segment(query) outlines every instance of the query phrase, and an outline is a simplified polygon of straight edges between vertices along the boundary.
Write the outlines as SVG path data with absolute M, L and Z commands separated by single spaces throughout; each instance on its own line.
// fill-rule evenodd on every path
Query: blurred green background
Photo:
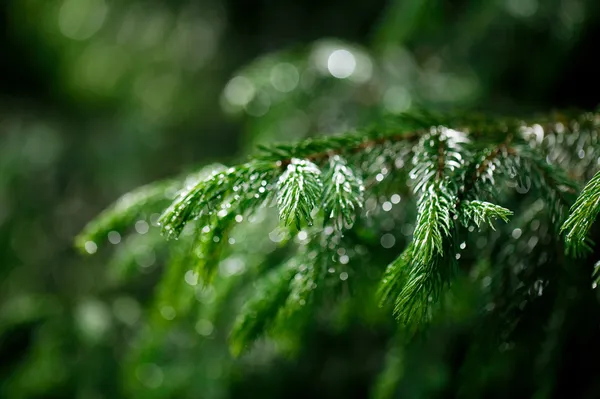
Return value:
M 518 115 L 561 107 L 595 108 L 600 85 L 595 59 L 600 37 L 600 3 L 596 0 L 286 0 L 154 0 L 6 0 L 0 4 L 0 270 L 0 398 L 41 398 L 192 397 L 366 397 L 385 348 L 381 334 L 358 325 L 340 335 L 318 331 L 297 360 L 282 359 L 259 347 L 249 359 L 232 360 L 222 342 L 199 339 L 212 334 L 212 323 L 181 326 L 170 344 L 175 373 L 169 375 L 154 361 L 130 360 L 144 331 L 143 321 L 160 275 L 160 257 L 146 245 L 132 243 L 134 269 L 124 274 L 111 268 L 112 256 L 123 244 L 120 236 L 110 239 L 115 248 L 87 248 L 98 256 L 84 258 L 73 249 L 73 238 L 87 222 L 122 194 L 137 186 L 211 163 L 236 161 L 258 144 L 343 131 L 364 124 L 384 111 L 397 114 L 418 107 L 447 110 L 473 109 Z M 139 224 L 133 236 L 150 234 L 148 224 Z M 437 384 L 434 370 L 427 381 L 415 381 L 415 385 Z

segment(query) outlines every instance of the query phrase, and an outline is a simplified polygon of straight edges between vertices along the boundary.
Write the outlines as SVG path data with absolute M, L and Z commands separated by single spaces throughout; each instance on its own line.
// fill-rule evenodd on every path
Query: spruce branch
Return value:
M 315 164 L 309 161 L 293 158 L 287 166 L 285 171 L 280 177 L 277 184 L 277 205 L 279 210 L 280 218 L 284 223 L 289 224 L 294 223 L 299 230 L 304 220 L 309 226 L 313 224 L 311 212 L 318 204 L 322 196 L 323 186 L 321 179 L 321 171 Z
M 239 213 L 253 210 L 265 200 L 267 190 L 266 186 L 270 184 L 277 169 L 277 165 L 270 162 L 261 162 L 255 161 L 233 167 L 221 172 L 213 172 L 211 176 L 183 189 L 172 204 L 164 212 L 158 221 L 162 226 L 164 234 L 169 238 L 177 238 L 188 221 L 196 219 L 204 220 L 208 218 L 214 213 L 228 214 L 232 208 Z M 242 195 L 236 194 L 239 190 Z
M 424 192 L 418 202 L 418 212 L 416 224 L 413 236 L 414 249 L 413 254 L 413 260 L 424 263 L 429 263 L 436 255 L 443 256 L 443 240 L 449 233 L 451 222 L 451 210 L 452 208 L 451 195 L 445 186 L 440 185 L 439 187 L 430 186 L 428 191 Z
M 275 318 L 280 308 L 285 302 L 289 295 L 290 291 L 290 282 L 296 273 L 297 267 L 293 260 L 281 265 L 256 282 L 252 295 L 242 308 L 235 321 L 230 336 L 230 347 L 233 354 L 238 356 L 254 341 L 261 335 Z
M 503 220 L 504 222 L 508 222 L 508 218 L 513 214 L 513 212 L 505 208 L 486 201 L 473 200 L 469 201 L 461 201 L 459 212 L 461 223 L 467 228 L 472 220 L 478 228 L 483 223 L 488 224 L 494 231 L 493 221 L 497 219 Z
M 377 293 L 377 297 L 379 298 L 379 306 L 382 307 L 400 292 L 405 281 L 408 270 L 414 251 L 414 244 L 412 241 L 407 248 L 403 251 L 401 255 L 388 265 L 380 282 Z
M 185 246 L 169 243 L 183 251 L 181 257 L 167 265 L 169 281 L 177 282 L 163 290 L 177 295 L 183 271 L 194 269 L 205 283 L 210 283 L 220 259 L 228 249 L 225 244 L 236 224 L 264 204 L 275 198 L 281 221 L 299 228 L 304 224 L 313 225 L 316 211 L 324 210 L 324 231 L 314 228 L 287 262 L 260 278 L 237 319 L 231 336 L 232 352 L 238 354 L 267 329 L 307 314 L 307 305 L 316 303 L 315 286 L 322 287 L 327 266 L 340 243 L 322 238 L 335 230 L 327 224 L 333 222 L 338 231 L 355 223 L 365 195 L 361 177 L 365 176 L 367 191 L 386 177 L 386 185 L 380 185 L 369 195 L 375 204 L 381 202 L 387 188 L 409 187 L 417 201 L 417 214 L 412 241 L 397 259 L 388 266 L 379 287 L 380 304 L 394 302 L 394 316 L 407 323 L 428 318 L 434 305 L 450 282 L 456 267 L 456 223 L 481 225 L 499 219 L 506 221 L 512 212 L 494 203 L 500 188 L 499 177 L 514 177 L 516 170 L 535 184 L 551 209 L 555 223 L 560 218 L 561 212 L 572 204 L 571 197 L 575 191 L 574 177 L 568 175 L 540 149 L 539 128 L 519 119 L 460 118 L 423 115 L 388 116 L 374 127 L 349 134 L 304 140 L 298 143 L 265 147 L 247 162 L 185 183 L 167 182 L 165 186 L 149 186 L 132 193 L 134 200 L 114 207 L 84 231 L 78 241 L 79 245 L 102 238 L 111 230 L 123 228 L 145 212 L 158 210 L 171 203 L 159 219 L 168 238 L 177 238 L 186 226 L 196 228 L 196 239 L 192 240 L 187 230 L 182 236 Z M 563 228 L 569 246 L 577 247 L 597 215 L 600 178 L 596 175 L 582 192 Z M 577 123 L 563 123 L 563 116 L 539 120 L 540 127 L 558 135 L 559 125 L 566 126 L 564 133 L 577 132 Z M 516 135 L 520 128 L 532 132 L 535 142 L 527 141 Z M 587 115 L 583 120 L 597 130 L 599 121 Z M 413 166 L 408 175 L 411 181 L 405 186 L 406 166 L 411 158 Z M 286 235 L 294 231 L 285 227 Z
M 75 239 L 75 244 L 80 250 L 84 250 L 87 242 L 99 243 L 107 239 L 108 235 L 111 231 L 121 232 L 132 225 L 143 213 L 148 214 L 151 212 L 160 212 L 172 199 L 174 195 L 181 186 L 181 182 L 174 180 L 167 180 L 143 186 L 136 189 L 124 195 L 87 225 L 83 230 Z
M 545 202 L 550 209 L 551 220 L 555 225 L 559 226 L 564 219 L 567 212 L 575 200 L 575 196 L 578 186 L 565 170 L 558 165 L 549 163 L 545 157 L 528 146 L 521 146 L 517 149 L 520 160 L 522 177 L 519 178 L 530 179 L 535 187 L 540 191 Z
M 441 294 L 444 289 L 449 283 L 449 278 L 451 274 L 456 268 L 456 261 L 454 257 L 450 256 L 437 256 L 428 263 L 423 263 L 418 260 L 411 262 L 406 281 L 403 286 L 395 301 L 394 310 L 394 314 L 399 321 L 406 325 L 415 327 L 429 319 L 431 316 L 431 306 L 437 304 Z M 413 258 L 415 255 L 413 248 Z
M 570 210 L 570 213 L 567 219 L 561 227 L 561 233 L 565 233 L 565 242 L 568 250 L 575 254 L 579 254 L 583 252 L 588 248 L 587 239 L 587 235 L 597 217 L 600 212 L 600 172 L 597 172 L 594 176 L 585 186 Z
M 348 166 L 347 161 L 338 155 L 333 155 L 330 160 L 329 172 L 323 180 L 326 182 L 323 194 L 323 202 L 325 206 L 326 216 L 334 221 L 334 225 L 341 231 L 345 224 L 350 227 L 353 223 L 358 209 L 362 208 L 364 199 L 363 195 L 364 189 L 362 179 Z
M 456 201 L 456 190 L 450 184 L 452 174 L 463 166 L 462 145 L 469 141 L 464 134 L 451 129 L 441 128 L 435 130 L 429 135 L 422 138 L 419 149 L 415 154 L 413 160 L 414 167 L 410 176 L 417 181 L 414 187 L 415 194 L 420 195 L 417 205 L 418 211 L 415 229 L 413 234 L 414 252 L 415 256 L 419 258 L 414 260 L 427 264 L 436 255 L 444 256 L 442 249 L 444 237 L 449 235 L 453 206 Z

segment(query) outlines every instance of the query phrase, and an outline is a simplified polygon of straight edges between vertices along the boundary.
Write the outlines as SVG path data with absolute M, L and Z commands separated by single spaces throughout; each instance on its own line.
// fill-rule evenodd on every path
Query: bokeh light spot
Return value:
M 271 83 L 276 90 L 286 93 L 291 91 L 295 89 L 298 85 L 300 78 L 299 72 L 295 66 L 289 63 L 279 63 L 273 67 L 271 71 L 270 78 Z
M 58 17 L 58 22 L 59 28 L 62 34 L 67 37 L 76 40 L 86 40 L 95 34 L 102 26 L 106 18 L 108 11 L 108 7 L 104 0 L 65 0 L 60 9 Z
M 256 93 L 255 87 L 250 80 L 243 76 L 236 76 L 229 81 L 226 86 L 224 90 L 224 94 L 225 98 L 231 105 L 238 106 L 244 106 L 250 102 L 254 97 Z
M 339 49 L 332 52 L 329 57 L 327 65 L 329 71 L 331 75 L 337 78 L 342 79 L 347 78 L 353 74 L 356 68 L 356 60 L 353 54 L 345 49 Z

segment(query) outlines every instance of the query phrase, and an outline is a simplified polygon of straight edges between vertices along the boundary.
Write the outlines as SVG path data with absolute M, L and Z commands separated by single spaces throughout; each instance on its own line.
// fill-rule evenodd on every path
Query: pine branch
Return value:
M 587 242 L 587 235 L 597 217 L 600 212 L 600 172 L 598 172 L 585 186 L 574 204 L 570 210 L 570 214 L 564 223 L 561 228 L 561 233 L 565 233 L 565 242 L 568 250 L 575 254 L 580 254 L 590 248 Z

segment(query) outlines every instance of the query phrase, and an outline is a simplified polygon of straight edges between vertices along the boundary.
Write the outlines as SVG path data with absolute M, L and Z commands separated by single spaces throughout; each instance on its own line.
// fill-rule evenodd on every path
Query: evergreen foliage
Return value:
M 600 171 L 586 184 L 575 203 L 572 207 L 569 216 L 562 226 L 561 231 L 566 232 L 565 236 L 567 247 L 575 253 L 581 253 L 582 250 L 589 249 L 586 236 L 600 211 Z
M 545 214 L 551 227 L 565 231 L 566 250 L 579 253 L 586 240 L 586 235 L 600 210 L 600 174 L 594 175 L 575 202 L 574 198 L 580 181 L 574 180 L 564 168 L 578 168 L 575 156 L 571 164 L 551 161 L 578 148 L 569 138 L 583 130 L 599 131 L 597 113 L 556 114 L 531 121 L 511 118 L 453 117 L 425 113 L 387 117 L 379 124 L 362 131 L 310 139 L 294 144 L 265 146 L 248 162 L 228 168 L 215 168 L 187 179 L 174 197 L 175 182 L 153 184 L 125 196 L 83 230 L 76 243 L 100 242 L 109 231 L 120 229 L 142 212 L 153 212 L 168 200 L 172 201 L 158 220 L 166 237 L 180 240 L 161 243 L 165 248 L 178 247 L 179 261 L 166 266 L 170 282 L 161 289 L 163 297 L 157 306 L 171 306 L 177 312 L 187 312 L 179 285 L 187 268 L 202 282 L 198 287 L 219 287 L 227 279 L 216 271 L 237 255 L 235 245 L 230 245 L 237 229 L 245 241 L 259 240 L 272 221 L 268 209 L 273 203 L 278 209 L 280 224 L 269 235 L 275 244 L 266 254 L 252 253 L 248 246 L 241 250 L 247 264 L 239 280 L 246 283 L 244 303 L 231 329 L 230 344 L 233 354 L 240 355 L 265 333 L 284 345 L 302 332 L 319 310 L 348 290 L 374 295 L 375 289 L 382 308 L 392 303 L 392 312 L 406 331 L 422 330 L 439 312 L 457 305 L 448 299 L 454 284 L 475 266 L 462 265 L 461 252 L 472 235 L 496 240 L 502 236 L 526 235 L 535 221 L 531 215 Z M 370 284 L 365 274 L 374 240 L 369 231 L 378 231 L 373 223 L 386 223 L 385 218 L 407 218 L 411 211 L 386 215 L 393 205 L 384 198 L 401 198 L 400 193 L 415 202 L 413 223 L 412 237 L 389 265 L 376 265 L 377 284 Z M 498 254 L 483 252 L 479 263 L 509 264 L 500 257 L 522 251 L 509 246 Z M 531 191 L 533 201 L 523 201 L 519 209 L 510 210 L 501 205 L 509 198 Z M 495 232 L 495 221 L 512 224 Z M 535 278 L 526 288 L 541 287 Z M 266 268 L 275 258 L 280 266 Z M 529 251 L 538 242 L 529 238 Z M 372 288 L 360 292 L 361 282 Z M 513 321 L 507 316 L 505 332 Z

